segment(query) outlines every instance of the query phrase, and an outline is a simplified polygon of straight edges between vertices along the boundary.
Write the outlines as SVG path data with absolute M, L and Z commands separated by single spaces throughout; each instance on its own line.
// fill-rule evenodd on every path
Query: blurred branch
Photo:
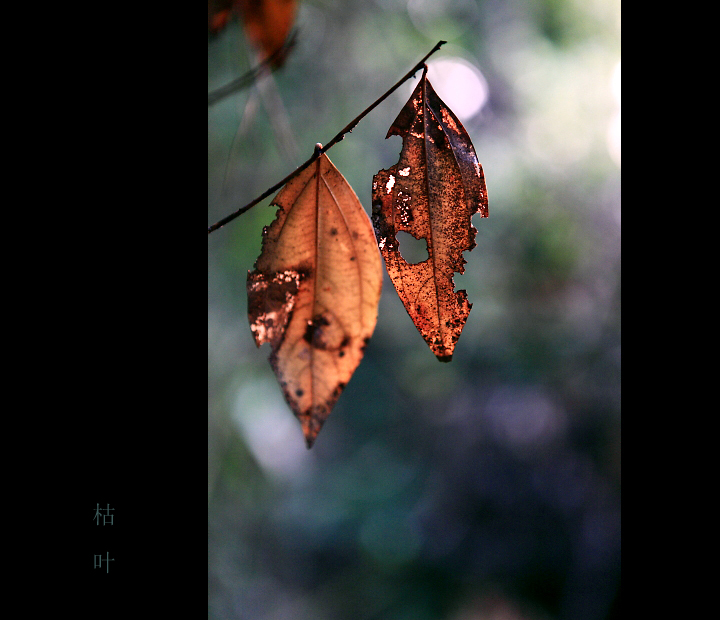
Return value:
M 208 93 L 208 105 L 209 107 L 226 97 L 249 86 L 265 73 L 270 73 L 283 65 L 287 56 L 294 47 L 297 41 L 297 29 L 290 36 L 285 44 L 256 66 L 243 75 L 222 87 Z
M 264 107 L 268 114 L 276 141 L 284 158 L 293 165 L 297 164 L 300 155 L 298 146 L 294 138 L 287 113 L 272 73 L 268 71 L 260 76 L 255 86 L 261 97 Z
M 415 75 L 418 70 L 425 67 L 425 61 L 441 47 L 447 41 L 439 41 L 413 68 L 385 93 L 348 124 L 328 143 L 323 147 L 318 144 L 313 154 L 308 160 L 287 176 L 264 192 L 253 201 L 217 222 L 208 228 L 208 235 L 228 223 L 260 202 L 282 187 L 294 176 L 309 166 L 323 154 L 344 138 L 345 134 L 351 132 L 360 121 L 371 111 L 381 103 L 406 81 Z

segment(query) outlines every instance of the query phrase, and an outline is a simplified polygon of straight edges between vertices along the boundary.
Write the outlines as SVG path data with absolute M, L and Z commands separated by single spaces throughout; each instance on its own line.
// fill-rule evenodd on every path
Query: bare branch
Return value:
M 284 186 L 292 177 L 308 167 L 319 157 L 343 139 L 346 134 L 352 131 L 359 122 L 371 111 L 381 103 L 406 81 L 415 75 L 417 71 L 425 67 L 425 61 L 441 47 L 447 41 L 439 41 L 415 66 L 392 87 L 346 126 L 322 148 L 316 147 L 312 156 L 295 170 L 280 181 L 268 189 L 251 202 L 207 228 L 209 234 L 241 215 Z

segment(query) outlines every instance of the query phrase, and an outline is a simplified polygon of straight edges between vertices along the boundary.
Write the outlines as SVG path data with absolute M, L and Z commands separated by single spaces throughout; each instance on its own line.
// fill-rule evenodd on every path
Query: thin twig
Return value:
M 407 80 L 414 76 L 416 72 L 425 66 L 425 61 L 441 47 L 447 41 L 439 41 L 415 66 L 390 89 L 341 130 L 331 141 L 321 148 L 316 147 L 312 156 L 295 170 L 280 181 L 268 189 L 253 201 L 217 222 L 208 228 L 208 235 L 250 209 L 285 185 L 291 178 L 309 166 L 332 147 L 343 139 L 345 135 L 353 130 L 360 120 L 381 103 Z
M 208 105 L 209 107 L 231 94 L 243 89 L 250 85 L 261 75 L 266 71 L 271 72 L 281 67 L 286 57 L 295 45 L 297 38 L 297 31 L 294 31 L 288 39 L 286 43 L 263 61 L 243 75 L 229 83 L 215 90 L 208 93 Z

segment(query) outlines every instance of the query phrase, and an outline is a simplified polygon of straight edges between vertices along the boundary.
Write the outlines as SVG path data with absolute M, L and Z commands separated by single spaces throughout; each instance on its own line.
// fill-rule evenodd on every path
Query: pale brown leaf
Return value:
M 263 231 L 263 246 L 254 271 L 248 273 L 248 308 L 250 324 L 257 346 L 269 341 L 272 348 L 270 362 L 290 406 L 301 423 L 308 447 L 312 445 L 320 429 L 363 356 L 364 349 L 375 327 L 382 282 L 382 266 L 370 221 L 351 187 L 325 154 L 287 183 L 272 202 L 279 207 L 275 221 Z
M 454 292 L 453 273 L 464 273 L 465 262 L 462 253 L 475 247 L 476 230 L 471 223 L 472 214 L 479 212 L 483 218 L 488 216 L 488 204 L 484 176 L 468 134 L 459 120 L 438 97 L 423 73 L 423 77 L 386 135 L 400 135 L 404 141 L 399 163 L 387 170 L 380 170 L 373 180 L 373 225 L 388 273 L 409 315 L 433 352 L 442 361 L 450 361 L 457 341 L 468 317 L 471 307 L 465 291 Z M 426 239 L 428 259 L 417 264 L 410 264 L 400 255 L 397 234 L 401 231 L 409 232 L 417 239 Z

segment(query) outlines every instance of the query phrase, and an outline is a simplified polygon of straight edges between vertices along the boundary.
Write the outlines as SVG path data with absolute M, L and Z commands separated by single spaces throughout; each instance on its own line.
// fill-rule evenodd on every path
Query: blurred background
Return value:
M 458 289 L 466 289 L 473 307 L 450 364 L 439 363 L 416 330 L 386 275 L 377 326 L 364 358 L 310 451 L 268 364 L 269 347 L 255 348 L 246 314 L 246 277 L 260 251 L 262 228 L 275 218 L 269 199 L 208 237 L 208 616 L 217 620 L 596 620 L 620 617 L 620 1 L 604 0 L 302 0 L 296 8 L 297 42 L 282 69 L 208 108 L 208 225 L 237 209 L 288 174 L 398 80 L 441 39 L 449 42 L 430 58 L 429 78 L 439 95 L 464 123 L 486 174 L 490 218 L 475 218 L 477 248 L 466 254 L 466 273 L 455 278 Z M 347 179 L 369 213 L 373 174 L 398 162 L 401 140 L 384 136 L 415 85 L 415 77 L 373 111 L 327 155 Z M 208 40 L 208 90 L 213 91 L 245 73 L 256 61 L 239 21 L 232 19 Z

